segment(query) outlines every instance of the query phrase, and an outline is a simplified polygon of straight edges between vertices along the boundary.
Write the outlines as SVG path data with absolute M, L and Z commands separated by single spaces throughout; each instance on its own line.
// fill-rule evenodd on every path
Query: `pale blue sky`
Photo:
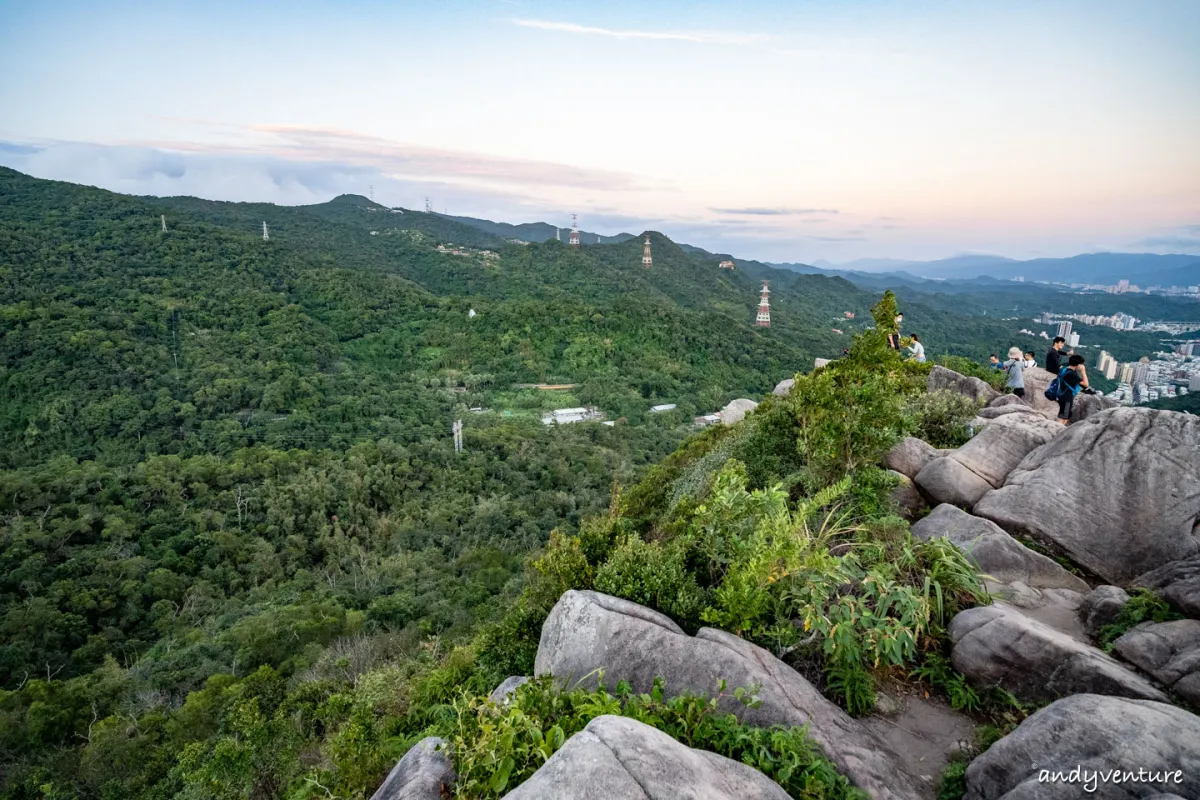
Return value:
M 744 256 L 801 261 L 879 257 L 936 258 L 969 251 L 1024 257 L 1110 249 L 1200 253 L 1200 3 L 1193 0 L 941 2 L 917 0 L 801 0 L 791 3 L 285 2 L 0 2 L 0 163 L 34 174 L 130 192 L 306 204 L 374 186 L 378 201 L 417 207 L 428 194 L 438 210 L 514 221 L 568 222 L 573 211 L 586 229 L 609 233 L 655 228 L 683 241 Z

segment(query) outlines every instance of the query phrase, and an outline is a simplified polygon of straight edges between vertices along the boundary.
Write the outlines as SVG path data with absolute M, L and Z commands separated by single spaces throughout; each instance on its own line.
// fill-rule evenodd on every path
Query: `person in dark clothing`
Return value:
M 1059 409 L 1057 421 L 1064 425 L 1068 425 L 1075 396 L 1081 391 L 1088 391 L 1089 387 L 1085 364 L 1085 358 L 1081 355 L 1071 355 L 1068 360 L 1068 365 L 1060 369 L 1059 378 L 1060 388 L 1058 397 Z
M 1063 366 L 1061 349 L 1065 344 L 1065 339 L 1062 337 L 1056 337 L 1053 341 L 1051 349 L 1047 353 L 1045 366 L 1046 370 L 1057 376 Z

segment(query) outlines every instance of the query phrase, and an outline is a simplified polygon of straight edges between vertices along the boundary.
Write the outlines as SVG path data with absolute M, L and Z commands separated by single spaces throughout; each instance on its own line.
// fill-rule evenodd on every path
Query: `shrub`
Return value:
M 695 626 L 703 602 L 703 595 L 694 577 L 684 568 L 685 553 L 680 545 L 649 542 L 630 536 L 617 549 L 596 575 L 595 588 L 599 591 L 659 610 L 683 624 Z
M 908 400 L 906 410 L 909 416 L 912 433 L 935 447 L 952 448 L 966 443 L 971 438 L 967 426 L 979 409 L 978 403 L 960 393 L 943 390 L 938 392 L 917 394 Z
M 1130 629 L 1144 622 L 1154 622 L 1158 623 L 1182 619 L 1182 615 L 1172 610 L 1166 601 L 1153 591 L 1148 589 L 1138 589 L 1133 592 L 1129 601 L 1122 608 L 1115 622 L 1102 628 L 1098 635 L 1099 642 L 1106 652 L 1110 652 L 1117 639 Z

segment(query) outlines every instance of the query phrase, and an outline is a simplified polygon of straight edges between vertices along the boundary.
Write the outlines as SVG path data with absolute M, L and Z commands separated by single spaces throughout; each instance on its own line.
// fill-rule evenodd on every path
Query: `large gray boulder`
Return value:
M 372 796 L 371 800 L 440 800 L 453 784 L 456 777 L 449 757 L 447 742 L 437 737 L 428 737 L 421 740 L 404 755 Z
M 993 489 L 1002 486 L 1010 472 L 1017 467 L 1029 453 L 1064 432 L 1064 427 L 1035 414 L 1008 414 L 995 419 L 976 436 L 953 452 L 950 456 L 987 482 Z
M 780 786 L 753 768 L 716 754 L 688 747 L 649 725 L 624 717 L 606 715 L 595 718 L 580 732 L 574 735 L 527 780 L 505 796 L 507 800 L 670 800 L 690 797 L 695 800 L 788 800 L 789 796 Z
M 1114 584 L 1122 586 L 1148 570 L 1200 554 L 1200 529 L 1196 528 L 1200 507 L 1200 417 L 1146 408 L 1118 408 L 1099 413 L 1073 425 L 1031 453 L 1008 476 L 1002 488 L 989 492 L 975 504 L 974 513 L 992 520 L 1010 532 L 1023 533 L 1065 552 L 1073 561 Z
M 1023 378 L 1025 385 L 1025 399 L 1029 401 L 1034 410 L 1046 417 L 1051 419 L 1055 418 L 1058 412 L 1058 405 L 1056 401 L 1045 399 L 1044 392 L 1055 378 L 1053 374 L 1041 368 L 1026 369 L 1023 373 Z
M 1047 701 L 1071 694 L 1096 693 L 1168 702 L 1167 696 L 1147 681 L 1101 651 L 1031 618 L 1004 603 L 967 609 L 954 617 L 948 631 L 953 644 L 952 659 L 954 668 L 981 686 L 1000 686 L 1026 701 Z
M 888 474 L 896 479 L 897 483 L 890 495 L 891 499 L 897 506 L 905 519 L 914 520 L 927 506 L 924 496 L 919 492 L 911 480 L 906 476 L 893 470 L 888 470 Z
M 1026 547 L 988 520 L 973 516 L 950 504 L 940 504 L 928 515 L 912 525 L 912 535 L 923 540 L 938 537 L 946 537 L 987 575 L 1002 583 L 1020 582 L 1032 588 L 1062 588 L 1085 593 L 1089 588 L 1086 582 L 1069 572 L 1053 560 Z
M 1128 631 L 1115 641 L 1113 650 L 1121 657 L 1149 674 L 1194 706 L 1200 707 L 1200 620 L 1187 619 L 1162 623 L 1143 623 Z
M 784 380 L 777 384 L 772 393 L 777 396 L 787 396 L 791 391 L 795 383 L 795 378 L 790 378 Z
M 1086 394 L 1080 393 L 1074 400 L 1069 420 L 1072 424 L 1109 409 L 1117 408 L 1121 405 L 1115 400 L 1099 394 Z
M 1008 406 L 1026 409 L 1030 408 L 1022 398 L 1012 394 L 1001 394 L 986 404 L 988 409 L 997 409 Z
M 1085 797 L 1101 800 L 1127 800 L 1164 794 L 1200 798 L 1200 717 L 1168 704 L 1089 694 L 1078 694 L 1057 701 L 1041 709 L 971 762 L 966 771 L 967 791 L 963 800 L 1074 800 Z M 1143 780 L 1113 780 L 1111 770 L 1136 774 Z M 1094 778 L 1085 784 L 1084 773 Z M 1079 775 L 1070 774 L 1078 766 Z
M 906 437 L 891 448 L 884 456 L 882 462 L 885 467 L 913 479 L 928 463 L 939 456 L 938 450 L 921 439 L 913 437 Z
M 733 400 L 718 413 L 723 424 L 728 426 L 733 425 L 743 420 L 747 413 L 754 410 L 758 404 L 754 401 L 745 398 Z
M 561 597 L 544 624 L 535 663 L 535 675 L 552 675 L 564 684 L 594 687 L 599 679 L 611 690 L 623 679 L 637 692 L 650 692 L 656 677 L 663 677 L 668 694 L 716 695 L 719 681 L 725 680 L 729 693 L 719 701 L 722 709 L 757 727 L 808 725 L 811 737 L 849 780 L 876 798 L 916 798 L 924 794 L 917 781 L 901 769 L 893 753 L 867 729 L 829 701 L 795 671 L 763 649 L 724 631 L 703 628 L 695 637 L 688 636 L 668 617 L 636 604 L 596 592 L 570 590 Z M 760 707 L 748 708 L 731 696 L 733 688 L 759 686 Z
M 1125 605 L 1131 598 L 1121 587 L 1105 585 L 1097 587 L 1084 597 L 1079 610 L 1081 621 L 1086 632 L 1096 638 L 1104 627 L 1115 623 Z
M 500 683 L 489 695 L 489 700 L 499 705 L 507 705 L 510 701 L 513 694 L 518 688 L 528 682 L 530 678 L 526 676 L 510 676 Z
M 985 419 L 993 419 L 1011 414 L 1027 414 L 1036 416 L 1043 419 L 1032 407 L 1025 405 L 1019 400 L 1016 404 L 1008 404 L 997 406 L 993 405 L 983 409 L 978 412 L 978 417 Z
M 1153 589 L 1182 613 L 1192 618 L 1200 619 L 1200 554 L 1181 560 L 1167 563 L 1140 576 L 1133 581 L 1133 586 Z
M 993 489 L 992 485 L 958 461 L 951 455 L 935 458 L 921 469 L 914 480 L 923 493 L 937 503 L 947 503 L 970 509 L 986 494 Z
M 939 365 L 934 365 L 927 379 L 927 391 L 931 393 L 944 390 L 958 393 L 976 400 L 981 404 L 986 404 L 1001 394 L 979 378 L 965 376 Z

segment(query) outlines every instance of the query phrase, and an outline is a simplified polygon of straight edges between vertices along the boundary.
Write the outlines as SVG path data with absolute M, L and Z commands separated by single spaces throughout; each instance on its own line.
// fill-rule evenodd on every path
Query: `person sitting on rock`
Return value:
M 1008 353 L 1008 359 L 1002 366 L 1002 370 L 1007 373 L 1006 387 L 1016 396 L 1023 398 L 1025 393 L 1024 380 L 1025 361 L 1021 352 L 1018 347 L 1011 347 Z
M 1058 396 L 1059 410 L 1056 421 L 1064 425 L 1069 424 L 1074 398 L 1081 391 L 1089 388 L 1085 365 L 1085 358 L 1079 354 L 1069 356 L 1068 365 L 1062 368 L 1058 376 L 1059 387 Z
M 1060 336 L 1053 340 L 1051 349 L 1047 352 L 1045 365 L 1045 369 L 1055 375 L 1058 375 L 1062 368 L 1062 355 L 1061 350 L 1064 345 L 1066 340 Z
M 914 334 L 911 337 L 911 343 L 908 348 L 911 358 L 918 362 L 925 362 L 926 360 L 923 344 L 920 341 L 918 335 Z

